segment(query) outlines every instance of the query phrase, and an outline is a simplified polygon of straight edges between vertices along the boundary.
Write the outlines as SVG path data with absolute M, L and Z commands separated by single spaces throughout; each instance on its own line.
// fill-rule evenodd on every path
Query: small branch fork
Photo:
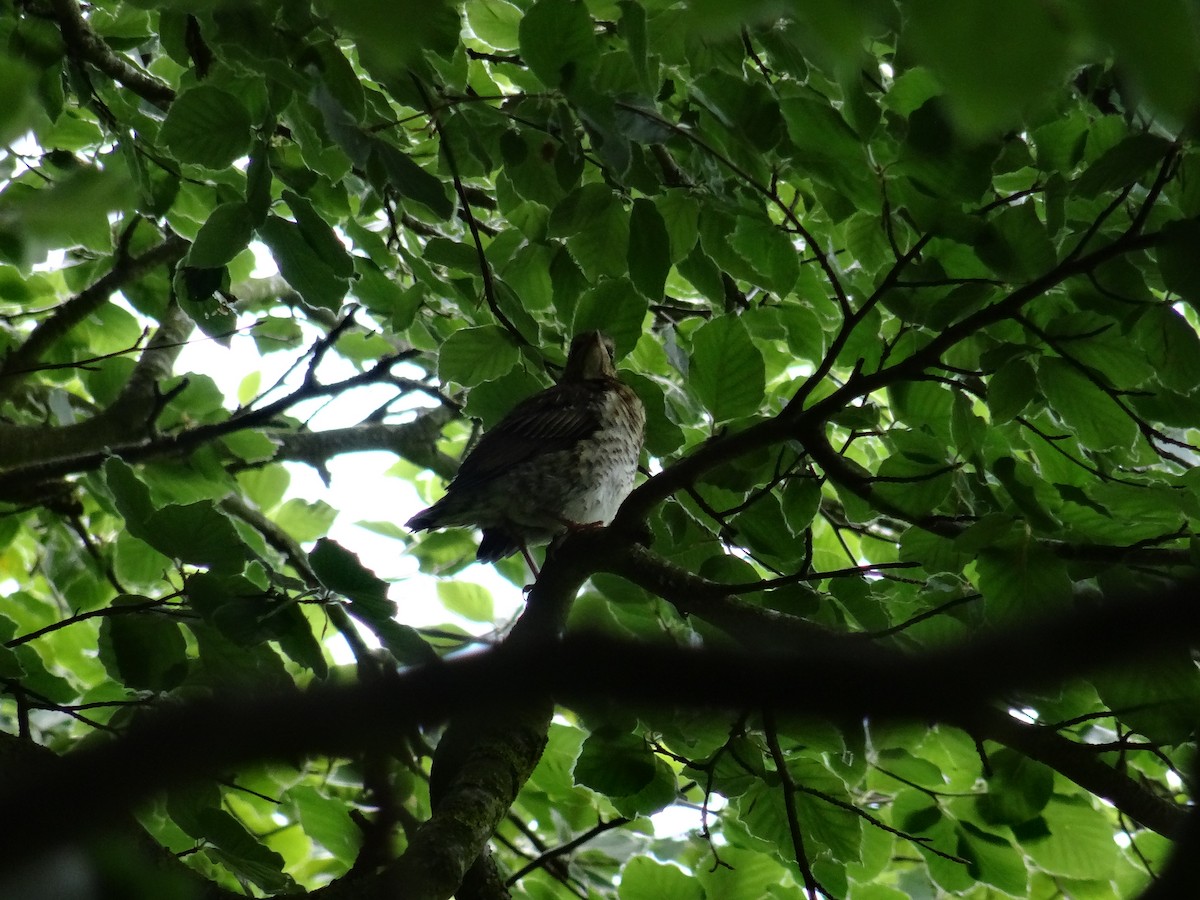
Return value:
M 72 457 L 19 467 L 0 474 L 0 496 L 31 481 L 44 481 L 98 468 L 110 457 L 118 456 L 131 463 L 160 456 L 189 452 L 218 438 L 244 430 L 266 426 L 297 403 L 319 397 L 335 396 L 353 388 L 378 382 L 387 378 L 393 366 L 414 356 L 418 351 L 403 351 L 383 357 L 368 369 L 340 381 L 328 384 L 320 383 L 313 374 L 315 359 L 303 384 L 291 393 L 265 406 L 239 411 L 224 421 L 187 428 L 169 435 Z

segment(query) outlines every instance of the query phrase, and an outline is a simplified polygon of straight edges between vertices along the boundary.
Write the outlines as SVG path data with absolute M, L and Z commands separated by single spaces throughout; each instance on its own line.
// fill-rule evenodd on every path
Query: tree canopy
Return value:
M 0 895 L 18 897 L 618 898 L 624 900 L 938 897 L 1166 897 L 1199 879 L 1200 820 L 1189 811 L 1200 700 L 1194 577 L 1200 504 L 1200 157 L 1190 136 L 1200 110 L 1200 16 L 1191 2 L 847 0 L 358 0 L 0 0 L 0 809 Z M 642 476 L 610 527 L 569 534 L 532 578 L 519 556 L 497 563 L 501 587 L 483 588 L 470 572 L 478 536 L 464 529 L 411 536 L 388 508 L 367 525 L 417 562 L 446 609 L 442 627 L 415 627 L 404 602 L 416 580 L 387 584 L 351 542 L 326 538 L 338 510 L 288 492 L 296 468 L 371 449 L 396 455 L 389 478 L 434 501 L 475 435 L 559 374 L 571 335 L 598 327 L 614 338 L 621 374 L 648 410 Z M 257 351 L 226 356 L 231 372 L 187 371 L 185 345 L 249 335 Z M 350 405 L 366 388 L 385 398 L 346 428 L 310 426 L 312 402 Z M 665 827 L 669 809 L 692 810 L 690 831 Z

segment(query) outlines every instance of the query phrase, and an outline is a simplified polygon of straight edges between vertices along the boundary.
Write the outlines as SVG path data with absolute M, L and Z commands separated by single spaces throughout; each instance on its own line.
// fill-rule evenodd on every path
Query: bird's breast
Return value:
M 600 427 L 577 447 L 576 462 L 578 469 L 577 489 L 565 504 L 564 517 L 578 523 L 608 523 L 632 488 L 642 445 L 644 426 L 644 410 L 631 389 L 623 384 L 617 389 L 606 391 L 598 400 L 597 417 Z

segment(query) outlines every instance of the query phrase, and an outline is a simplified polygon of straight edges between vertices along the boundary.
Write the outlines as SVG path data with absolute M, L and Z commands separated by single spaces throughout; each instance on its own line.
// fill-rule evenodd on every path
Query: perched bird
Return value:
M 407 528 L 417 531 L 452 526 L 478 526 L 483 532 L 476 558 L 488 563 L 521 551 L 536 574 L 528 546 L 545 542 L 572 529 L 607 524 L 631 490 L 643 440 L 645 412 L 634 391 L 615 377 L 613 340 L 595 330 L 573 338 L 561 382 L 522 401 L 482 438 L 465 459 L 443 498 L 408 521 Z

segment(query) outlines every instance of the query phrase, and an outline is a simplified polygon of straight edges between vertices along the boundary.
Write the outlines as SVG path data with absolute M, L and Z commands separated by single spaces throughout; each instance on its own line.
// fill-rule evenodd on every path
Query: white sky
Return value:
M 341 455 L 329 460 L 330 484 L 327 488 L 316 471 L 305 464 L 285 463 L 292 479 L 285 498 L 298 497 L 310 502 L 321 500 L 340 512 L 327 535 L 357 555 L 364 565 L 394 585 L 390 595 L 399 604 L 398 620 L 413 626 L 456 624 L 473 634 L 487 633 L 487 625 L 462 619 L 445 610 L 436 594 L 436 579 L 419 574 L 415 559 L 407 555 L 401 542 L 357 526 L 359 522 L 391 522 L 401 525 L 424 506 L 411 484 L 385 473 L 398 459 L 389 452 L 375 451 Z M 175 371 L 194 372 L 210 376 L 233 405 L 242 379 L 257 368 L 263 387 L 274 384 L 306 349 L 260 355 L 252 337 L 243 330 L 233 337 L 228 348 L 210 340 L 194 340 L 182 350 Z M 374 385 L 347 391 L 332 401 L 322 398 L 298 404 L 291 412 L 317 431 L 352 426 L 397 395 L 395 387 Z M 480 584 L 493 596 L 497 621 L 506 621 L 518 610 L 523 600 L 520 590 L 487 566 L 474 564 L 455 579 Z M 335 354 L 327 354 L 317 374 L 325 384 L 356 375 L 353 365 Z M 273 262 L 263 247 L 252 245 L 259 263 L 253 277 L 267 277 L 276 273 Z M 350 662 L 348 648 L 339 640 L 332 648 L 339 662 Z M 302 365 L 290 377 L 297 387 L 306 370 Z M 412 406 L 427 405 L 427 397 L 415 395 Z M 415 368 L 407 374 L 411 377 L 420 377 L 423 373 Z M 249 317 L 238 325 L 249 325 L 253 320 Z M 366 323 L 368 319 L 360 314 L 358 321 Z M 305 347 L 317 336 L 314 331 Z

